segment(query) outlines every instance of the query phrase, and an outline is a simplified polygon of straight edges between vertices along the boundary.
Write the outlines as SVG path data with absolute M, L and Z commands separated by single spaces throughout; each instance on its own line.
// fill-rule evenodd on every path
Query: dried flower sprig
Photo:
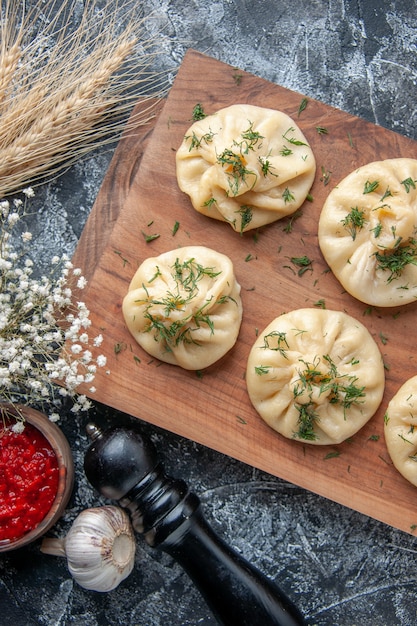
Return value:
M 19 199 L 0 201 L 0 399 L 2 403 L 10 403 L 16 412 L 19 404 L 29 404 L 48 413 L 52 421 L 59 418 L 59 410 L 65 397 L 73 400 L 72 411 L 86 411 L 91 405 L 85 394 L 77 394 L 78 385 L 85 384 L 94 394 L 93 382 L 97 368 L 107 365 L 104 354 L 92 355 L 100 346 L 104 338 L 100 334 L 90 341 L 89 332 L 91 322 L 86 304 L 76 300 L 76 294 L 87 286 L 79 268 L 74 268 L 72 262 L 65 256 L 53 259 L 50 274 L 37 280 L 32 276 L 34 264 L 28 253 L 31 236 L 30 232 L 21 232 L 22 245 L 13 245 L 14 235 L 13 230 L 23 217 L 26 207 L 27 199 L 33 195 L 33 190 L 29 188 L 24 190 L 26 201 Z M 0 417 L 5 417 L 5 407 L 0 409 Z M 23 423 L 18 421 L 16 429 Z
M 147 122 L 152 117 L 156 101 L 167 92 L 168 72 L 152 70 L 155 58 L 160 52 L 156 35 L 145 38 L 144 18 L 138 18 L 138 3 L 126 4 L 121 15 L 117 0 L 105 0 L 105 6 L 100 9 L 98 0 L 86 0 L 79 24 L 73 26 L 74 17 L 79 13 L 79 3 L 75 0 L 59 4 L 54 0 L 36 0 L 32 8 L 25 9 L 28 3 L 11 0 L 0 0 L 0 198 L 59 171 L 98 145 L 113 142 L 119 137 L 134 103 L 140 99 L 144 103 L 139 112 L 130 118 L 131 129 Z

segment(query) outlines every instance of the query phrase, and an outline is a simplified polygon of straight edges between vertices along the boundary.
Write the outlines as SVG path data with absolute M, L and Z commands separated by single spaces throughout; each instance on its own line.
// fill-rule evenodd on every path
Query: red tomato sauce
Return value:
M 44 518 L 50 509 L 57 492 L 59 476 L 59 470 L 56 455 L 46 438 L 34 427 L 26 423 L 23 433 L 15 433 L 8 429 L 3 430 L 0 436 L 0 540 L 15 540 L 36 527 Z

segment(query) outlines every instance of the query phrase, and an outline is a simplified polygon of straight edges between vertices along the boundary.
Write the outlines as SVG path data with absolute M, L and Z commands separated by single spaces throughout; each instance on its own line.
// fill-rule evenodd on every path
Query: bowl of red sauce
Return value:
M 19 406 L 18 409 L 0 406 L 0 552 L 5 552 L 25 546 L 41 537 L 55 524 L 62 515 L 72 493 L 74 474 L 73 458 L 68 441 L 59 427 L 48 419 L 46 415 L 29 407 Z M 12 429 L 13 424 L 19 423 L 18 412 L 23 416 L 24 428 Z

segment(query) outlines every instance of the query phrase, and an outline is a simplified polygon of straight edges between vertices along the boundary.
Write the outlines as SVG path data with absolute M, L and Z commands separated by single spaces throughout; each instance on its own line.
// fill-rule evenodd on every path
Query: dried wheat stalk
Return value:
M 124 13 L 124 26 L 121 32 L 119 22 L 120 14 L 116 0 L 109 0 L 99 12 L 95 0 L 87 1 L 81 20 L 75 30 L 70 24 L 77 7 L 76 0 L 57 6 L 56 0 L 37 1 L 32 9 L 26 9 L 25 4 L 11 0 L 1 0 L 0 49 L 0 198 L 57 172 L 100 144 L 111 142 L 119 137 L 134 102 L 141 98 L 146 102 L 139 115 L 130 117 L 129 125 L 133 128 L 149 121 L 156 101 L 165 94 L 168 84 L 167 73 L 158 74 L 150 69 L 158 52 L 155 37 L 147 40 L 143 38 L 143 18 L 139 21 L 134 1 L 128 15 Z

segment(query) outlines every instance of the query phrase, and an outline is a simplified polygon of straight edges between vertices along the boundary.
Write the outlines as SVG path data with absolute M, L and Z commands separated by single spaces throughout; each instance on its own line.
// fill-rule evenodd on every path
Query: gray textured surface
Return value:
M 207 516 L 214 526 L 234 547 L 271 577 L 275 578 L 297 602 L 312 625 L 328 626 L 413 626 L 417 624 L 416 585 L 416 539 L 231 459 L 144 424 L 160 450 L 170 473 L 184 478 L 201 497 Z M 190 46 L 232 65 L 416 139 L 417 11 L 414 1 L 337 0 L 250 0 L 143 0 L 144 13 L 154 13 L 147 23 L 149 33 L 161 32 L 159 66 L 173 70 Z M 201 598 L 180 567 L 167 556 L 151 550 L 138 539 L 137 566 L 129 579 L 113 592 L 104 595 L 83 591 L 69 576 L 64 561 L 39 554 L 39 545 L 0 558 L 0 623 L 18 625 L 116 625 L 171 626 L 215 623 Z M 35 201 L 41 209 L 33 225 L 37 255 L 47 264 L 49 254 L 72 253 L 101 183 L 112 153 L 99 152 L 72 168 L 62 178 L 39 189 Z M 80 510 L 99 501 L 82 476 L 82 458 L 87 444 L 83 429 L 85 420 L 68 419 L 62 424 L 73 448 L 78 480 L 67 513 L 55 530 L 62 535 Z M 115 417 L 98 409 L 99 419 L 107 423 Z

